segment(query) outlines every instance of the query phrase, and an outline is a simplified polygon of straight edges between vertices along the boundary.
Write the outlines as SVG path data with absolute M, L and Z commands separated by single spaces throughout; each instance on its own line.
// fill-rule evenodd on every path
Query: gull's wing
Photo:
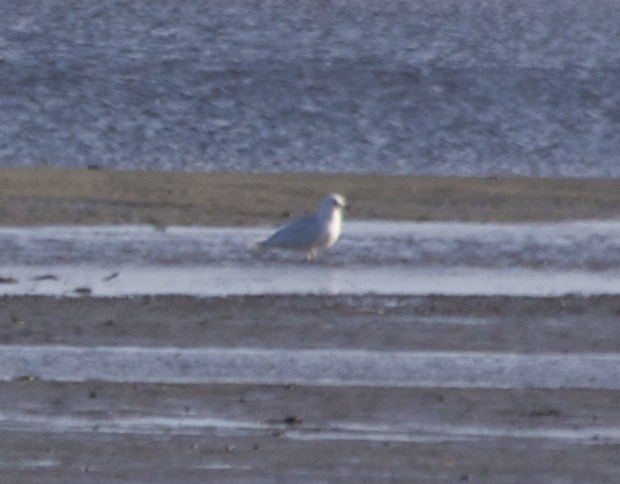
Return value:
M 296 220 L 285 226 L 276 232 L 270 237 L 259 244 L 262 246 L 268 246 L 281 247 L 295 249 L 307 249 L 316 244 L 321 238 L 323 231 L 318 221 L 316 216 L 307 216 L 300 219 Z

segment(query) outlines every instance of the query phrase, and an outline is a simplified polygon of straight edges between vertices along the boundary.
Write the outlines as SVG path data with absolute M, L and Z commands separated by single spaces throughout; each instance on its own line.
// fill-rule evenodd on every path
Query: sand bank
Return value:
M 1 168 L 0 173 L 0 225 L 55 224 L 146 223 L 158 225 L 235 225 L 273 223 L 304 213 L 314 208 L 319 197 L 326 191 L 337 191 L 346 195 L 350 202 L 349 217 L 360 219 L 496 221 L 531 221 L 614 218 L 620 215 L 620 179 L 554 179 L 430 177 L 362 175 L 208 173 L 132 172 L 114 172 L 102 170 L 34 169 L 17 169 Z

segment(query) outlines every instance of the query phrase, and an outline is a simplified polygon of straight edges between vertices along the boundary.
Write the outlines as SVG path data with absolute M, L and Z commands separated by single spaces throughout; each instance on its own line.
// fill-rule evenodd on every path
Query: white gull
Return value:
M 319 250 L 328 248 L 335 244 L 341 234 L 342 216 L 342 211 L 346 204 L 346 199 L 342 195 L 335 193 L 328 193 L 321 200 L 319 208 L 316 214 L 303 217 L 292 222 L 280 229 L 267 239 L 256 244 L 259 247 L 274 247 L 306 251 L 306 258 L 310 260 L 315 258 Z

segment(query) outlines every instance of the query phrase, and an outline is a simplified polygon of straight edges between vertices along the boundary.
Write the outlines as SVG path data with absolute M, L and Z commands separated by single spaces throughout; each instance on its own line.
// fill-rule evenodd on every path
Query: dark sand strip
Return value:
M 38 296 L 0 297 L 0 343 L 12 345 L 123 346 L 156 347 L 161 346 L 186 347 L 324 349 L 384 351 L 458 351 L 545 353 L 618 353 L 620 349 L 620 296 L 543 298 L 535 297 L 465 297 L 439 296 L 415 297 L 282 295 L 278 296 L 243 296 L 204 298 L 185 296 L 146 296 L 126 298 L 61 298 Z

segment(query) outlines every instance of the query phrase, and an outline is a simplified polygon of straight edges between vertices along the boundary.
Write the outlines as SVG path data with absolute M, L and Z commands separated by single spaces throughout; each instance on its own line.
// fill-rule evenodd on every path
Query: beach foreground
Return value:
M 617 287 L 599 295 L 561 294 L 552 297 L 359 294 L 309 295 L 230 295 L 225 297 L 157 296 L 105 297 L 69 286 L 68 297 L 21 295 L 0 298 L 0 474 L 5 482 L 459 482 L 618 482 L 620 471 L 620 367 L 620 298 Z M 63 224 L 239 225 L 277 224 L 312 209 L 324 190 L 342 191 L 351 201 L 350 219 L 522 222 L 616 218 L 620 207 L 620 183 L 616 180 L 465 179 L 357 176 L 118 173 L 95 170 L 0 170 L 0 224 L 8 226 Z M 344 244 L 315 265 L 317 271 L 335 268 L 349 256 Z M 64 282 L 42 265 L 40 277 L 39 285 Z M 242 252 L 234 256 L 270 268 L 279 261 L 268 257 L 255 261 Z M 588 271 L 604 271 L 593 257 L 583 264 Z M 24 266 L 35 263 L 17 249 L 10 248 Z M 571 269 L 566 254 L 555 262 Z M 76 246 L 72 246 L 68 264 L 75 264 Z M 532 268 L 543 271 L 546 261 L 541 259 Z M 501 259 L 503 248 L 488 244 Z M 160 264 L 179 264 L 169 257 Z M 404 261 L 414 270 L 414 258 Z
M 271 382 L 262 382 L 261 375 L 248 377 L 242 364 L 230 369 L 221 382 L 202 383 L 191 366 L 182 362 L 187 352 L 202 348 L 218 348 L 231 352 L 261 350 L 268 359 L 284 350 L 323 354 L 384 355 L 389 368 L 392 355 L 425 355 L 458 360 L 480 354 L 510 366 L 517 354 L 532 358 L 545 355 L 606 361 L 620 349 L 617 327 L 620 298 L 615 296 L 554 298 L 321 296 L 271 296 L 204 298 L 173 296 L 122 298 L 55 298 L 23 296 L 0 299 L 3 368 L 1 372 L 0 469 L 6 482 L 354 482 L 582 482 L 615 482 L 619 474 L 620 417 L 617 411 L 620 394 L 613 375 L 605 382 L 602 374 L 578 381 L 563 364 L 537 376 L 539 383 L 532 387 L 520 368 L 498 372 L 446 381 L 461 370 L 449 366 L 435 369 L 436 383 L 394 384 L 388 380 L 359 384 L 346 379 L 357 369 L 339 366 L 335 382 L 314 384 L 276 375 L 292 364 L 273 358 Z M 92 368 L 97 367 L 101 347 L 126 354 L 138 348 L 164 352 L 175 349 L 161 368 L 173 368 L 169 374 L 142 375 L 139 357 L 134 368 L 105 364 L 95 378 L 81 378 L 79 369 L 67 371 L 54 352 L 73 348 L 91 350 Z M 48 353 L 40 363 L 11 363 L 10 350 Z M 569 382 L 558 387 L 551 373 L 565 374 Z M 383 371 L 371 362 L 362 374 Z

